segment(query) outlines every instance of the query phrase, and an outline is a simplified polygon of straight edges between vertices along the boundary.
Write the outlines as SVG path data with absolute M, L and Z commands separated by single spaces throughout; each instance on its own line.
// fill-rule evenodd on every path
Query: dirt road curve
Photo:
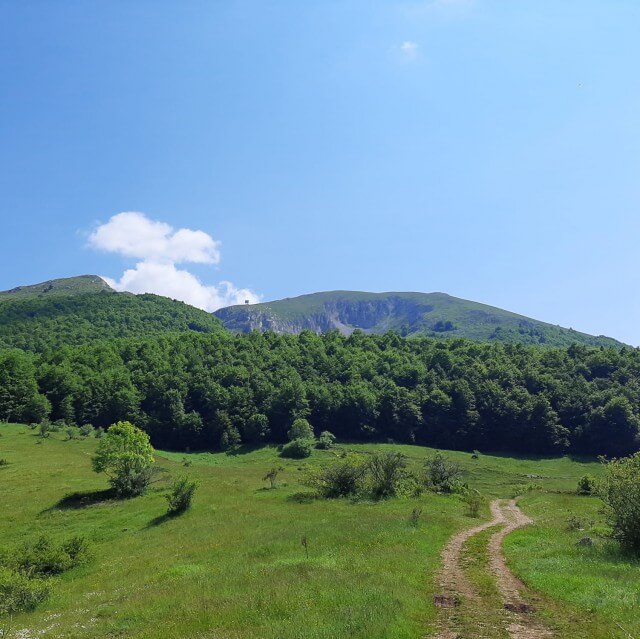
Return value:
M 523 597 L 525 586 L 507 567 L 502 551 L 502 544 L 505 537 L 516 529 L 531 523 L 530 519 L 521 511 L 514 500 L 508 501 L 495 500 L 491 504 L 492 519 L 483 524 L 461 532 L 452 537 L 443 552 L 443 566 L 439 577 L 440 593 L 435 599 L 441 613 L 441 629 L 436 639 L 492 639 L 505 632 L 510 639 L 547 639 L 554 635 L 533 617 L 533 610 Z M 490 570 L 504 607 L 497 611 L 495 601 L 484 601 L 465 573 L 462 559 L 465 543 L 472 537 L 495 526 L 501 526 L 490 538 L 487 548 Z

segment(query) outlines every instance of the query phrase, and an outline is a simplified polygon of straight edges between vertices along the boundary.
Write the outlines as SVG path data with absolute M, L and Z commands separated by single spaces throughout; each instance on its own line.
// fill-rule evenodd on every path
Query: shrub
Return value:
M 371 493 L 374 498 L 382 498 L 396 496 L 398 484 L 404 474 L 407 463 L 406 457 L 400 453 L 394 452 L 374 453 L 369 459 L 367 465 L 369 473 L 370 487 Z
M 94 427 L 90 424 L 83 424 L 80 428 L 79 430 L 82 437 L 90 437 L 94 432 Z
M 0 566 L 0 616 L 26 611 L 33 610 L 37 605 L 45 600 L 49 594 L 49 586 L 43 579 L 30 579 L 25 575 L 5 567 Z
M 454 492 L 462 475 L 462 470 L 458 464 L 448 459 L 441 452 L 436 452 L 433 456 L 426 460 L 425 465 L 425 483 L 428 488 L 437 492 L 443 492 L 447 493 Z
M 472 489 L 467 489 L 462 493 L 461 497 L 466 506 L 466 514 L 471 517 L 475 518 L 479 517 L 480 510 L 485 501 L 483 496 L 478 490 Z
M 77 439 L 78 431 L 75 427 L 67 427 L 66 430 L 67 440 L 72 440 Z
M 640 555 L 640 452 L 630 457 L 613 460 L 607 464 L 605 477 L 599 488 L 599 493 L 606 505 L 614 537 L 619 540 L 622 546 L 635 553 Z
M 222 432 L 220 439 L 220 446 L 221 450 L 228 451 L 233 449 L 240 445 L 241 441 L 241 436 L 237 428 L 231 425 Z
M 414 508 L 411 513 L 409 518 L 409 522 L 411 526 L 416 527 L 418 527 L 422 513 L 422 509 L 420 508 Z
M 275 489 L 277 485 L 276 480 L 277 480 L 278 470 L 277 468 L 271 468 L 266 474 L 263 478 L 263 482 L 269 480 L 271 489 Z
M 50 432 L 53 426 L 47 421 L 42 421 L 38 426 L 38 436 L 42 439 L 49 437 Z
M 577 493 L 583 495 L 590 495 L 595 492 L 596 486 L 596 480 L 593 476 L 589 475 L 584 475 L 579 479 L 578 484 Z
M 103 428 L 101 427 L 97 427 L 95 430 L 95 437 L 99 439 L 100 437 L 101 439 L 105 432 Z
M 43 577 L 60 574 L 82 563 L 89 557 L 88 544 L 84 537 L 74 537 L 59 545 L 55 544 L 47 537 L 42 536 L 35 541 L 26 543 L 19 547 L 10 560 L 10 566 L 16 571 L 28 577 Z
M 288 433 L 288 437 L 291 442 L 300 439 L 305 440 L 309 439 L 314 440 L 314 432 L 309 422 L 303 418 L 298 418 L 293 423 Z
M 193 497 L 198 486 L 198 481 L 190 480 L 186 477 L 182 477 L 173 482 L 169 493 L 166 497 L 168 504 L 168 514 L 172 516 L 182 513 L 189 509 L 191 505 Z
M 8 465 L 9 463 L 7 459 L 5 458 L 0 458 L 0 467 L 3 467 Z
M 297 459 L 307 458 L 311 455 L 313 444 L 313 440 L 309 439 L 296 439 L 283 446 L 281 453 L 280 453 L 282 457 Z
M 574 514 L 571 514 L 566 520 L 566 524 L 567 530 L 572 531 L 581 530 L 585 527 L 582 519 Z
M 351 455 L 335 463 L 310 472 L 305 479 L 304 483 L 315 490 L 321 496 L 327 498 L 334 498 L 352 496 L 358 494 L 363 486 L 363 481 L 367 471 L 367 466 L 361 456 Z
M 337 438 L 329 431 L 323 431 L 320 435 L 316 443 L 316 448 L 321 449 L 329 449 L 333 447 Z
M 96 473 L 104 472 L 109 476 L 109 480 L 116 493 L 120 496 L 129 497 L 141 494 L 145 491 L 152 477 L 153 451 L 148 435 L 128 422 L 118 422 L 110 427 L 106 434 L 99 441 L 96 452 L 92 459 L 93 468 Z

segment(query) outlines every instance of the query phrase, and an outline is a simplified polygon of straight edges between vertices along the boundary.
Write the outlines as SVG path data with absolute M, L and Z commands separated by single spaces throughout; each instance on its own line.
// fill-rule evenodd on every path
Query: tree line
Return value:
M 393 333 L 375 336 L 356 332 L 347 338 L 335 332 L 319 336 L 308 331 L 297 335 L 258 334 L 238 335 L 214 332 L 109 340 L 33 354 L 16 349 L 0 350 L 0 420 L 30 422 L 46 419 L 105 427 L 119 421 L 130 421 L 146 430 L 155 446 L 183 450 L 210 450 L 264 442 L 285 442 L 294 419 L 307 418 L 317 434 L 329 430 L 342 440 L 392 441 L 458 449 L 546 454 L 600 454 L 618 457 L 639 450 L 640 350 L 587 347 L 554 348 L 495 343 L 479 343 L 466 340 L 405 339 Z

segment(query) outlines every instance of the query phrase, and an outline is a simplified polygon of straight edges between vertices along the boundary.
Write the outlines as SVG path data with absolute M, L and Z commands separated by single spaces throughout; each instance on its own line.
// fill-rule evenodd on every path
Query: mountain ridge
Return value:
M 8 290 L 0 291 L 0 299 L 5 299 L 13 297 L 23 297 L 39 295 L 75 295 L 87 293 L 91 293 L 108 292 L 115 293 L 116 291 L 108 285 L 104 279 L 96 275 L 82 275 L 64 278 L 58 278 L 49 280 L 39 283 L 27 285 L 21 285 Z
M 368 333 L 382 333 L 392 330 L 409 337 L 426 336 L 441 338 L 465 337 L 479 341 L 489 341 L 566 346 L 576 343 L 591 346 L 623 346 L 622 342 L 606 336 L 595 336 L 531 318 L 517 313 L 439 292 L 429 293 L 393 291 L 377 293 L 337 290 L 314 293 L 256 304 L 231 306 L 218 310 L 214 313 L 230 331 L 243 332 L 272 330 L 279 333 L 298 333 L 305 329 L 320 333 L 335 329 L 346 335 L 358 329 Z

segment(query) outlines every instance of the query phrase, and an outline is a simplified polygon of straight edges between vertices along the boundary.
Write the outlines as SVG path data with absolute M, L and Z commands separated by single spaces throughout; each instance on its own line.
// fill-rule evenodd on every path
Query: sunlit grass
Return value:
M 315 451 L 308 461 L 281 460 L 274 446 L 232 455 L 221 453 L 158 453 L 159 479 L 146 496 L 126 501 L 107 501 L 80 508 L 56 507 L 65 494 L 105 490 L 106 479 L 91 472 L 90 461 L 95 439 L 65 441 L 59 433 L 42 442 L 25 426 L 0 426 L 0 456 L 10 462 L 0 470 L 1 503 L 0 546 L 9 547 L 45 532 L 56 539 L 79 533 L 91 539 L 94 561 L 57 578 L 51 598 L 34 612 L 14 618 L 16 629 L 49 630 L 44 636 L 153 638 L 190 637 L 255 639 L 414 638 L 428 636 L 437 616 L 432 600 L 441 549 L 453 531 L 476 523 L 464 515 L 464 506 L 456 496 L 431 495 L 382 502 L 296 499 L 306 489 L 301 480 L 308 467 L 333 461 L 336 451 Z M 525 491 L 524 508 L 540 519 L 542 527 L 524 531 L 508 540 L 509 559 L 534 587 L 551 594 L 556 586 L 545 574 L 553 572 L 553 561 L 571 563 L 576 552 L 573 539 L 561 545 L 561 520 L 545 520 L 547 502 L 559 513 L 565 498 L 589 512 L 598 510 L 594 500 L 541 491 L 572 491 L 582 473 L 598 474 L 599 465 L 562 459 L 521 459 L 482 455 L 474 461 L 468 453 L 447 452 L 468 470 L 464 480 L 489 496 L 507 497 Z M 591 587 L 605 578 L 605 592 L 624 571 L 626 585 L 617 588 L 627 611 L 640 582 L 639 567 L 616 568 L 608 578 L 597 556 L 583 567 L 593 580 L 583 579 L 561 614 L 571 615 L 588 600 L 597 618 L 611 618 L 598 602 L 609 601 Z M 165 519 L 165 492 L 172 478 L 185 474 L 200 481 L 193 508 L 181 517 Z M 403 451 L 416 471 L 433 451 L 418 446 L 342 445 L 365 454 L 383 448 Z M 278 487 L 271 491 L 263 478 L 270 468 L 279 467 Z M 424 510 L 417 527 L 408 522 L 412 509 Z M 539 556 L 541 571 L 531 574 L 530 557 Z M 545 546 L 539 532 L 555 539 Z M 527 546 L 526 557 L 520 558 L 519 544 Z M 547 549 L 556 543 L 560 559 Z M 308 539 L 308 559 L 301 538 Z

